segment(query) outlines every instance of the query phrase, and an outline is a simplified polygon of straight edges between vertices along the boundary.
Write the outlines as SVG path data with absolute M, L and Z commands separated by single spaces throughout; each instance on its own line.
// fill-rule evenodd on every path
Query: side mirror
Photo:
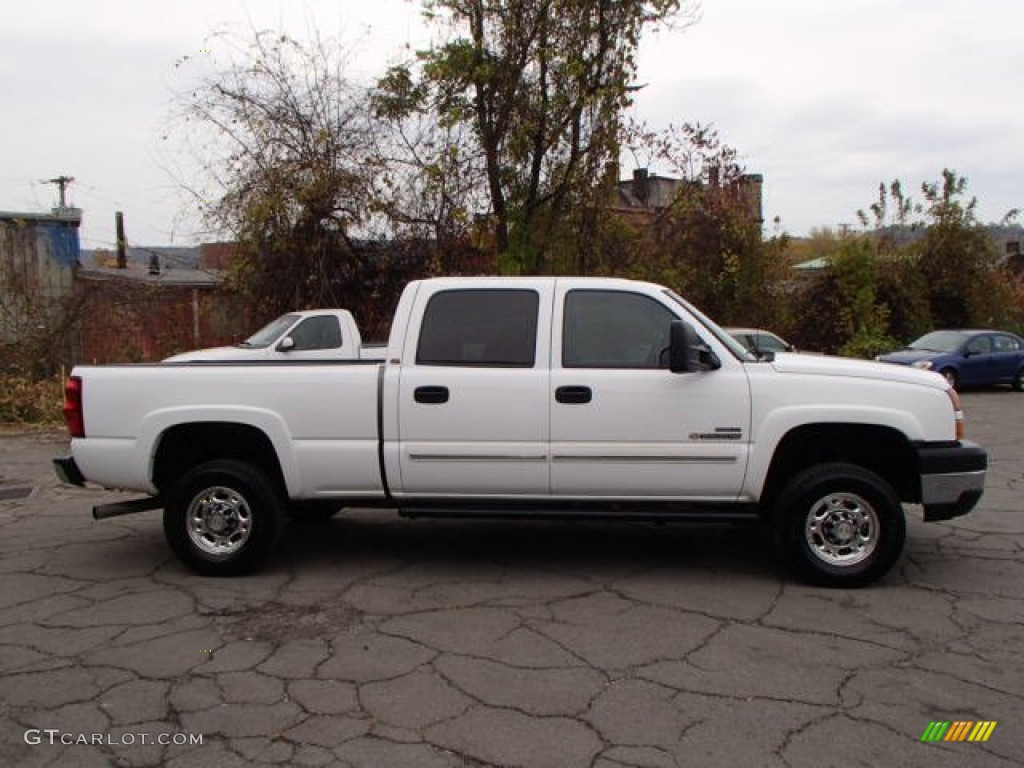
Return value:
M 670 327 L 669 364 L 670 371 L 674 373 L 683 373 L 717 369 L 721 364 L 717 357 L 705 346 L 692 326 L 688 323 L 678 320 L 673 320 Z
M 279 342 L 276 347 L 276 350 L 280 352 L 286 352 L 292 350 L 295 346 L 295 341 L 291 336 L 287 336 Z

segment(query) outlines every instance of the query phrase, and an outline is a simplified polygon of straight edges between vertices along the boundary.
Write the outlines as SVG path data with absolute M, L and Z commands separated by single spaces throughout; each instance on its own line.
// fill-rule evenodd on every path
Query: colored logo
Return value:
M 997 724 L 997 721 L 931 721 L 920 738 L 921 742 L 961 742 L 965 741 L 976 742 L 984 742 L 988 740 Z

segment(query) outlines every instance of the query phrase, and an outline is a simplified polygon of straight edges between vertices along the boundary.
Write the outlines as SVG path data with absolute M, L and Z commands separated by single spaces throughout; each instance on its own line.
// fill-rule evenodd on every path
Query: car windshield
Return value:
M 787 344 L 779 337 L 767 332 L 761 331 L 755 331 L 752 335 L 759 350 L 777 352 L 788 352 Z
M 286 314 L 276 319 L 265 326 L 246 340 L 236 346 L 247 348 L 266 348 L 272 344 L 299 319 L 300 316 L 296 314 Z
M 948 353 L 957 350 L 967 338 L 966 334 L 956 331 L 934 331 L 923 336 L 912 343 L 909 348 L 915 350 Z

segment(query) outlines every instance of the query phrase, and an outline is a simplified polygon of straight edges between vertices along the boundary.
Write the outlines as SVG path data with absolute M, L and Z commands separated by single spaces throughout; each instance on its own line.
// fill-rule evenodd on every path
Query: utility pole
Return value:
M 46 183 L 55 184 L 59 186 L 60 208 L 66 208 L 66 189 L 75 179 L 69 176 L 62 175 L 55 178 L 43 181 Z
M 124 217 L 122 211 L 115 211 L 115 218 L 116 240 L 116 264 L 118 269 L 127 269 L 126 250 L 126 244 L 124 226 Z

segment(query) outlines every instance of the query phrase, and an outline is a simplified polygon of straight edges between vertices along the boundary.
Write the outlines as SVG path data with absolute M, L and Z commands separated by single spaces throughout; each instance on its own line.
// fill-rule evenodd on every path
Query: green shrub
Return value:
M 900 349 L 903 345 L 897 340 L 885 334 L 873 333 L 860 333 L 841 346 L 839 352 L 840 356 L 872 359 L 877 355 Z

